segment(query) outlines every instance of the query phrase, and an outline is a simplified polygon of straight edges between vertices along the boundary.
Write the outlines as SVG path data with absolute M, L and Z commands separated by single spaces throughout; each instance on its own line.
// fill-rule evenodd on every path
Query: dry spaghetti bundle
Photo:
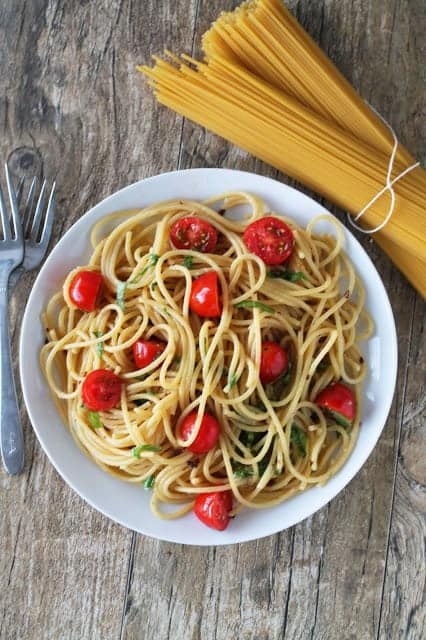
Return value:
M 172 109 L 222 136 L 315 190 L 355 215 L 372 202 L 362 218 L 368 228 L 380 226 L 389 209 L 390 192 L 372 201 L 385 187 L 393 143 L 389 129 L 359 96 L 278 0 L 249 0 L 232 13 L 222 14 L 202 39 L 207 61 L 199 62 L 184 55 L 178 58 L 170 54 L 170 63 L 157 58 L 154 68 L 140 67 L 150 78 L 158 100 Z M 426 295 L 426 260 L 424 248 L 424 205 L 426 194 L 426 172 L 418 166 L 392 185 L 396 195 L 391 218 L 375 237 L 379 244 L 422 294 Z M 389 182 L 402 174 L 413 161 L 409 153 L 398 144 Z

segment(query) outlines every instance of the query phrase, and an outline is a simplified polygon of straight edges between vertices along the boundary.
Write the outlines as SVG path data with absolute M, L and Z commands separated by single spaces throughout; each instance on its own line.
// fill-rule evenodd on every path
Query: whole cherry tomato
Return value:
M 92 411 L 99 411 L 111 409 L 116 406 L 120 399 L 121 395 L 121 387 L 122 383 L 119 377 L 110 370 L 102 369 L 96 369 L 87 374 L 83 382 L 82 389 L 82 399 L 85 406 Z
M 165 349 L 167 345 L 163 342 L 155 340 L 144 340 L 140 339 L 133 344 L 133 356 L 136 366 L 141 369 L 151 364 Z
M 220 317 L 222 310 L 219 292 L 219 281 L 216 271 L 209 271 L 193 280 L 189 304 L 190 310 L 202 317 Z
M 212 253 L 216 247 L 218 236 L 216 229 L 211 224 L 195 215 L 192 215 L 181 218 L 174 223 L 170 230 L 171 243 L 178 249 L 194 250 L 205 253 Z
M 220 425 L 212 415 L 205 413 L 202 418 L 198 433 L 194 441 L 188 448 L 192 453 L 201 454 L 208 452 L 216 443 L 220 434 Z M 180 428 L 180 436 L 182 440 L 189 440 L 193 433 L 198 414 L 196 409 L 184 418 Z
M 288 355 L 285 349 L 275 342 L 270 341 L 262 342 L 261 350 L 260 377 L 262 384 L 268 384 L 274 381 L 287 371 L 289 363 Z
M 95 309 L 97 301 L 103 281 L 102 275 L 99 271 L 83 270 L 77 273 L 72 280 L 69 289 L 69 295 L 71 300 L 76 307 L 83 311 L 90 312 Z
M 196 499 L 194 506 L 194 513 L 202 523 L 211 528 L 222 531 L 228 526 L 230 519 L 229 513 L 232 508 L 232 491 L 224 491 L 222 492 L 215 492 L 200 494 Z
M 331 384 L 318 394 L 314 402 L 322 408 L 328 411 L 339 424 L 346 428 L 350 427 L 354 419 L 356 410 L 356 402 L 354 394 L 352 390 L 344 384 L 339 382 Z
M 294 238 L 292 230 L 286 223 L 279 219 L 272 216 L 266 216 L 250 224 L 246 229 L 243 235 L 243 240 L 249 250 L 260 258 L 268 265 L 275 265 L 284 263 L 291 255 L 293 251 L 294 242 Z

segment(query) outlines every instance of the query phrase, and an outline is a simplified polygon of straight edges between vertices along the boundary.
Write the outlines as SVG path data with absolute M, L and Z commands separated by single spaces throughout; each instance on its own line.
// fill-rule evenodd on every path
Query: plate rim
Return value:
M 374 450 L 387 422 L 394 397 L 398 370 L 398 342 L 394 315 L 385 285 L 372 260 L 354 234 L 333 214 L 323 205 L 302 191 L 268 176 L 246 170 L 206 167 L 173 170 L 145 177 L 113 192 L 92 206 L 77 219 L 50 250 L 34 281 L 29 297 L 26 304 L 21 326 L 19 342 L 19 370 L 24 402 L 33 429 L 44 452 L 59 475 L 77 495 L 92 507 L 113 521 L 130 530 L 158 540 L 193 546 L 220 546 L 247 542 L 274 535 L 294 526 L 312 516 L 334 499 L 358 474 Z M 339 222 L 352 241 L 374 271 L 381 287 L 386 309 L 384 314 L 390 322 L 388 327 L 392 338 L 392 344 L 388 346 L 388 356 L 392 365 L 391 385 L 392 393 L 387 395 L 385 400 L 383 425 L 378 430 L 368 454 L 360 456 L 355 467 L 337 490 L 323 500 L 318 499 L 316 507 L 307 514 L 296 519 L 282 528 L 279 522 L 270 531 L 262 532 L 258 535 L 240 536 L 236 539 L 219 538 L 213 542 L 201 540 L 199 543 L 187 542 L 173 535 L 156 535 L 133 527 L 101 506 L 75 486 L 75 482 L 54 458 L 45 437 L 40 431 L 34 419 L 27 386 L 23 350 L 23 344 L 31 319 L 27 311 L 31 308 L 33 299 L 37 292 L 37 286 L 42 279 L 52 254 L 60 250 L 71 231 L 87 223 L 87 219 L 98 209 L 124 192 L 139 188 L 143 184 L 183 174 L 204 174 L 207 173 L 226 173 L 236 176 L 243 175 L 245 180 L 249 176 L 271 183 L 311 201 L 319 209 L 319 213 L 326 213 Z M 309 492 L 327 487 L 327 482 L 322 488 L 312 487 Z M 344 469 L 346 462 L 335 477 Z M 58 420 L 63 423 L 58 412 Z M 81 455 L 87 455 L 81 450 Z M 42 376 L 40 369 L 38 374 Z

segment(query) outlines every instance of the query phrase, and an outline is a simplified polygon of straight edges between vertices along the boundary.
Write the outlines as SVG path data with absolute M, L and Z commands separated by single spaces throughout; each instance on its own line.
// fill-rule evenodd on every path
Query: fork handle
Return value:
M 1 453 L 4 465 L 8 473 L 14 475 L 18 474 L 23 470 L 24 462 L 24 444 L 22 426 L 17 401 L 11 358 L 8 309 L 8 282 L 9 274 L 2 272 L 0 276 L 0 429 Z

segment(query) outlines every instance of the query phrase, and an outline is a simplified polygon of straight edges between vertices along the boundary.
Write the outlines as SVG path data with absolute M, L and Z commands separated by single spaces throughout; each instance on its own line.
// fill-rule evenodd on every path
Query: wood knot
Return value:
M 40 153 L 37 148 L 22 146 L 12 151 L 8 158 L 8 165 L 11 172 L 16 178 L 27 178 L 40 177 L 43 172 L 43 161 Z

